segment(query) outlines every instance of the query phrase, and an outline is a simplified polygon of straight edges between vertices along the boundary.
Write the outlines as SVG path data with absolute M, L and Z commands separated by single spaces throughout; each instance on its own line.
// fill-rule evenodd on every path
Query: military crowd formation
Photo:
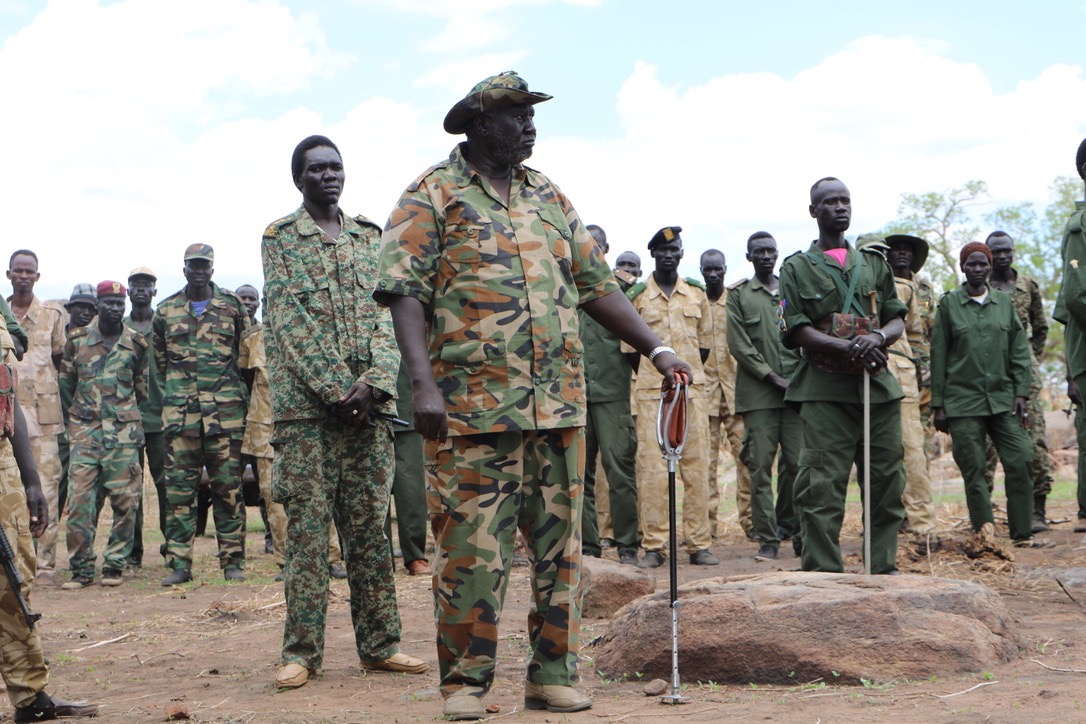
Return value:
M 725 287 L 725 254 L 713 249 L 700 255 L 701 279 L 681 278 L 682 228 L 673 225 L 648 234 L 649 273 L 636 253 L 624 252 L 609 269 L 605 229 L 583 223 L 568 198 L 543 174 L 525 165 L 535 144 L 534 106 L 549 99 L 509 72 L 485 79 L 449 110 L 443 128 L 466 139 L 408 186 L 384 227 L 339 209 L 345 162 L 332 139 L 310 135 L 293 150 L 290 173 L 303 205 L 267 227 L 261 244 L 265 286 L 225 290 L 213 282 L 214 248 L 195 242 L 182 253 L 186 286 L 158 303 L 155 271 L 137 266 L 121 280 L 77 285 L 63 304 L 37 299 L 38 256 L 26 248 L 10 255 L 0 371 L 0 522 L 15 551 L 22 586 L 0 577 L 0 665 L 18 722 L 95 714 L 96 706 L 49 696 L 40 640 L 20 605 L 36 586 L 78 591 L 96 583 L 95 531 L 107 501 L 113 516 L 97 583 L 123 586 L 126 570 L 143 565 L 145 516 L 158 517 L 167 587 L 193 580 L 193 541 L 211 510 L 224 579 L 245 580 L 245 468 L 251 469 L 287 601 L 277 687 L 299 688 L 322 671 L 329 577 L 346 578 L 357 651 L 362 668 L 416 674 L 429 670 L 427 661 L 401 652 L 389 509 L 395 500 L 399 544 L 408 574 L 433 576 L 437 656 L 446 719 L 479 720 L 495 675 L 499 620 L 514 557 L 526 556 L 533 590 L 523 705 L 555 712 L 579 712 L 593 703 L 577 686 L 582 560 L 613 546 L 621 563 L 654 569 L 667 561 L 672 524 L 692 565 L 719 565 L 711 548 L 723 529 L 717 465 L 725 446 L 736 460 L 738 517 L 758 560 L 774 561 L 788 540 L 804 571 L 844 571 L 840 537 L 851 470 L 858 466 L 870 505 L 868 571 L 895 575 L 898 535 L 938 529 L 928 471 L 933 429 L 950 433 L 975 535 L 997 538 L 991 495 L 997 458 L 1006 475 L 1008 534 L 1015 546 L 1041 546 L 1051 483 L 1037 365 L 1049 330 L 1038 286 L 1014 267 L 1014 239 L 999 230 L 961 249 L 962 286 L 940 296 L 922 276 L 929 245 L 919 236 L 863 234 L 850 244 L 851 202 L 845 183 L 829 176 L 812 185 L 809 203 L 818 239 L 778 264 L 778 241 L 765 230 L 748 236 L 749 277 Z M 1055 317 L 1066 325 L 1069 395 L 1081 412 L 1086 360 L 1086 294 L 1077 259 L 1086 259 L 1086 202 L 1079 202 L 1064 239 L 1066 271 Z M 668 519 L 669 476 L 656 437 L 661 393 L 686 384 L 688 424 L 679 466 L 682 520 Z M 65 535 L 71 576 L 56 576 L 56 540 Z M 157 511 L 144 510 L 144 469 L 157 489 Z M 1078 529 L 1086 530 L 1086 498 L 1080 478 Z M 432 561 L 426 553 L 427 526 L 436 538 Z M 1086 179 L 1085 141 L 1075 163 Z

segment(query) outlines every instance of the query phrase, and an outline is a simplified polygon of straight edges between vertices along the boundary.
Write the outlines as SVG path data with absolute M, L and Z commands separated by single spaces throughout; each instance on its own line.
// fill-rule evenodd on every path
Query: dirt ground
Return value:
M 163 590 L 155 532 L 148 528 L 145 567 L 118 588 L 93 587 L 79 591 L 36 589 L 31 605 L 44 615 L 39 626 L 51 668 L 50 692 L 100 703 L 104 721 L 164 721 L 167 705 L 183 705 L 195 722 L 421 722 L 441 719 L 429 579 L 397 574 L 405 651 L 428 660 L 434 668 L 420 676 L 360 672 L 354 650 L 344 582 L 333 582 L 324 674 L 299 690 L 277 693 L 274 686 L 283 614 L 283 586 L 272 581 L 276 568 L 264 550 L 256 509 L 250 509 L 248 581 L 227 586 L 213 560 L 214 539 L 199 538 L 195 583 Z M 917 547 L 902 536 L 902 567 L 910 573 L 977 580 L 999 590 L 1027 642 L 1016 660 L 988 671 L 941 676 L 921 681 L 872 681 L 860 688 L 819 681 L 792 686 L 724 686 L 713 683 L 684 682 L 687 705 L 670 708 L 641 693 L 645 682 L 601 680 L 592 667 L 590 646 L 583 651 L 583 688 L 595 700 L 592 710 L 572 715 L 522 711 L 522 684 L 526 648 L 525 621 L 530 592 L 525 568 L 516 569 L 509 586 L 496 685 L 485 701 L 500 708 L 490 719 L 536 722 L 711 722 L 739 720 L 797 722 L 997 722 L 1086 721 L 1086 588 L 1064 589 L 1035 573 L 1039 567 L 1086 567 L 1086 540 L 1070 530 L 1075 508 L 1067 485 L 1063 498 L 1050 501 L 1050 517 L 1065 520 L 1046 535 L 1057 547 L 1015 552 L 1014 565 L 992 560 L 972 561 L 955 553 L 908 554 Z M 740 534 L 732 509 L 728 529 L 713 549 L 723 563 L 717 567 L 695 567 L 680 559 L 681 580 L 799 568 L 787 544 L 777 563 L 758 563 L 751 558 L 757 547 Z M 858 505 L 851 505 L 844 544 L 851 571 L 859 572 Z M 940 505 L 940 519 L 960 539 L 964 506 L 953 502 Z M 605 631 L 607 621 L 585 621 L 584 642 Z M 63 544 L 58 556 L 58 581 L 68 579 Z M 667 566 L 657 571 L 658 591 L 666 587 Z M 9 721 L 12 710 L 4 699 L 0 717 Z

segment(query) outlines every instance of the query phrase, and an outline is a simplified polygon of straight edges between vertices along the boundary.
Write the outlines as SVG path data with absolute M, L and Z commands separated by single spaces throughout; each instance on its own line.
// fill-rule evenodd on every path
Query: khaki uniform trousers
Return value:
M 647 551 L 667 552 L 668 546 L 668 480 L 667 465 L 656 442 L 656 425 L 659 403 L 658 399 L 637 400 L 635 421 L 638 443 L 636 463 L 640 528 L 642 532 L 641 546 Z M 704 397 L 689 398 L 688 411 L 689 426 L 685 446 L 678 466 L 682 481 L 681 496 L 682 518 L 682 534 L 685 539 L 688 554 L 707 549 L 713 544 L 709 522 L 709 476 L 707 460 L 708 416 Z
M 726 409 L 726 403 L 722 400 L 720 415 L 709 417 L 709 441 L 710 445 L 709 466 L 709 501 L 708 506 L 711 534 L 714 539 L 724 534 L 719 520 L 720 494 L 718 471 L 722 441 L 726 437 L 731 455 L 735 463 L 736 471 L 736 496 L 738 520 L 745 534 L 749 534 L 752 529 L 752 487 L 749 469 L 740 459 L 745 431 L 743 419 L 740 415 L 730 414 Z
M 901 404 L 901 417 L 902 439 L 904 450 L 904 465 L 906 478 L 902 501 L 904 505 L 907 519 L 912 529 L 921 534 L 931 532 L 937 524 L 932 495 L 928 458 L 925 449 L 926 439 L 922 421 L 919 402 L 905 399 Z
M 29 629 L 6 576 L 0 573 L 0 669 L 11 703 L 16 707 L 29 705 L 40 691 L 44 690 L 48 682 L 48 672 L 37 631 Z M 18 468 L 6 441 L 1 444 L 8 448 L 6 455 L 0 453 L 0 522 L 15 554 L 17 568 L 22 578 L 21 593 L 29 604 L 34 571 L 33 566 L 34 560 L 25 494 L 19 478 Z
M 58 439 L 56 434 L 29 438 L 34 458 L 37 463 L 42 490 L 48 505 L 49 523 L 43 535 L 34 543 L 37 551 L 37 572 L 53 572 L 55 567 L 56 542 L 60 529 L 59 490 L 62 473 L 59 452 Z

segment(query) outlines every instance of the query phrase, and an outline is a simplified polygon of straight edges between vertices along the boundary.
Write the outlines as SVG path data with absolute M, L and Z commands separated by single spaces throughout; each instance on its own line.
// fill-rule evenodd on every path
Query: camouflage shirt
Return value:
M 64 316 L 58 309 L 45 305 L 35 296 L 25 315 L 18 320 L 29 338 L 29 346 L 22 360 L 15 365 L 19 377 L 18 396 L 26 419 L 28 436 L 35 437 L 58 435 L 64 430 L 56 368 L 52 358 L 62 356 L 67 341 Z
M 585 398 L 577 305 L 620 291 L 617 282 L 567 197 L 544 175 L 523 165 L 513 169 L 508 206 L 487 180 L 470 168 L 458 145 L 447 160 L 431 168 L 408 187 L 391 215 L 385 233 L 377 297 L 380 302 L 395 294 L 416 297 L 425 307 L 429 351 L 435 379 L 444 396 L 450 435 L 584 426 Z
M 97 324 L 72 330 L 64 351 L 60 374 L 60 385 L 66 397 L 73 400 L 68 409 L 68 431 L 71 444 L 102 449 L 143 446 L 144 439 L 139 406 L 148 396 L 147 374 L 149 363 L 148 344 L 142 335 L 124 326 L 119 337 L 112 347 L 107 347 Z
M 1031 350 L 1035 362 L 1043 356 L 1045 344 L 1047 340 L 1048 324 L 1043 301 L 1038 285 L 1034 279 L 1016 271 L 1015 288 L 1010 292 L 1017 315 L 1029 338 Z
M 140 405 L 144 433 L 159 433 L 162 429 L 162 381 L 159 375 L 157 366 L 151 358 L 149 361 L 147 378 L 148 384 L 148 396 Z M 134 321 L 130 315 L 125 317 L 124 324 L 143 337 L 147 344 L 149 350 L 153 348 L 152 321 L 141 324 Z M 149 353 L 149 358 L 153 357 L 153 353 Z
M 155 362 L 163 383 L 163 424 L 166 435 L 204 435 L 242 434 L 246 412 L 246 392 L 237 365 L 241 334 L 250 325 L 246 309 L 236 296 L 212 283 L 212 295 L 203 313 L 198 318 L 193 312 L 184 288 L 161 302 L 157 307 L 152 324 Z
M 259 323 L 244 331 L 242 338 L 239 357 L 239 368 L 253 371 L 253 378 L 241 451 L 243 454 L 269 458 L 274 456 L 271 442 L 273 426 L 273 421 L 264 336 L 265 325 Z
M 395 343 L 389 311 L 372 300 L 380 246 L 380 228 L 364 217 L 341 216 L 342 229 L 338 240 L 328 237 L 304 208 L 271 224 L 263 235 L 262 252 L 266 302 L 264 320 L 268 327 L 267 361 L 271 387 L 274 421 L 326 418 L 329 410 L 357 380 L 393 396 L 401 357 Z M 379 409 L 391 413 L 395 410 L 390 401 Z

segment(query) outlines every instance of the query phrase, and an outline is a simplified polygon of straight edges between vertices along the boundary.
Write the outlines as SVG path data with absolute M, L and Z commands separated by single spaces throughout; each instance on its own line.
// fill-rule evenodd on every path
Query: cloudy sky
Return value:
M 787 253 L 807 245 L 816 232 L 807 211 L 809 185 L 823 175 L 839 176 L 852 189 L 856 233 L 881 227 L 894 218 L 901 193 L 946 189 L 970 179 L 987 180 L 995 203 L 1044 202 L 1053 177 L 1073 174 L 1073 152 L 1086 133 L 1086 78 L 1082 69 L 1086 0 L 1051 0 L 1043 3 L 912 0 L 908 3 L 839 2 L 831 4 L 769 0 L 757 3 L 613 0 L 0 0 L 0 125 L 6 145 L 0 195 L 6 218 L 1 253 L 29 247 L 41 255 L 40 297 L 66 297 L 75 282 L 127 277 L 129 269 L 145 264 L 159 272 L 159 299 L 183 286 L 181 252 L 189 242 L 209 242 L 217 248 L 216 280 L 228 287 L 261 281 L 258 243 L 267 223 L 296 209 L 300 199 L 290 180 L 289 157 L 296 142 L 313 132 L 329 135 L 342 149 L 348 177 L 342 207 L 383 224 L 403 188 L 425 168 L 447 156 L 456 140 L 440 129 L 445 112 L 481 78 L 512 68 L 555 99 L 536 108 L 539 139 L 531 165 L 545 172 L 569 194 L 584 220 L 607 229 L 613 251 L 639 251 L 661 226 L 682 225 L 687 249 L 683 272 L 696 275 L 698 252 L 714 246 L 728 253 L 730 280 L 749 273 L 741 252 L 751 231 L 769 229 Z

